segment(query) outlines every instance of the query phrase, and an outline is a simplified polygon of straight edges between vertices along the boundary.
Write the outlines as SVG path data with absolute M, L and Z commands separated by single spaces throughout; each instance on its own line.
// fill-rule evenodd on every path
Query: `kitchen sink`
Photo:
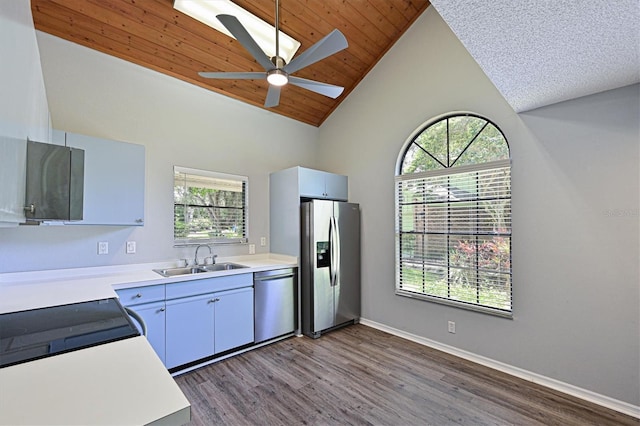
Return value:
M 165 277 L 169 277 L 176 276 L 194 274 L 208 272 L 208 271 L 200 267 L 183 267 L 179 268 L 155 269 L 153 271 Z
M 208 265 L 200 266 L 208 272 L 221 271 L 239 269 L 246 268 L 246 266 L 241 265 L 233 263 L 226 262 L 224 263 L 219 263 Z
M 231 270 L 245 268 L 247 267 L 242 265 L 227 262 L 225 263 L 219 263 L 208 265 L 203 265 L 195 267 L 184 267 L 160 269 L 153 269 L 153 271 L 165 277 L 169 277 L 187 275 L 211 272 Z

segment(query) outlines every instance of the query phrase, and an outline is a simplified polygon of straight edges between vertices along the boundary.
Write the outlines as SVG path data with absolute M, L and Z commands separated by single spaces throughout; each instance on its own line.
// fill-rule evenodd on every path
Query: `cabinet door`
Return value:
M 329 173 L 325 173 L 325 193 L 327 197 L 332 200 L 344 201 L 348 201 L 348 185 L 347 176 Z
M 165 357 L 165 301 L 160 302 L 148 303 L 129 307 L 144 319 L 147 330 L 146 338 L 149 342 L 158 356 L 166 366 Z M 142 330 L 139 327 L 139 330 L 142 334 Z
M 299 182 L 299 193 L 300 197 L 317 198 L 326 198 L 325 189 L 325 172 L 317 170 L 304 168 L 300 167 L 298 176 Z
M 221 292 L 215 294 L 215 352 L 219 353 L 250 343 L 254 343 L 254 306 L 253 287 Z
M 171 368 L 213 355 L 214 351 L 214 316 L 215 298 L 212 293 L 198 296 L 166 301 L 166 367 Z
M 345 201 L 348 199 L 347 177 L 343 175 L 339 175 L 322 171 L 300 167 L 298 176 L 299 182 L 299 193 L 300 197 L 321 199 L 327 199 Z
M 68 146 L 85 150 L 84 208 L 82 221 L 70 222 L 66 224 L 110 225 L 143 225 L 144 217 L 145 157 L 145 146 L 91 137 L 72 133 L 66 133 L 66 142 Z

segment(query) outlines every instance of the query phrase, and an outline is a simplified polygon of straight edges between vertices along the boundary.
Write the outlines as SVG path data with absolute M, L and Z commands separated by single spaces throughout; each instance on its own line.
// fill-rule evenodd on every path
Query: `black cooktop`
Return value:
M 116 298 L 106 299 L 37 309 L 3 314 L 0 315 L 0 368 L 88 347 L 136 336 L 140 333 Z

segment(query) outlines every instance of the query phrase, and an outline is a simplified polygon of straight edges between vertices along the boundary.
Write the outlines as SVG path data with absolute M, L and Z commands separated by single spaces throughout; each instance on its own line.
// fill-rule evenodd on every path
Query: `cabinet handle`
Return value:
M 167 309 L 164 307 L 163 307 L 159 309 L 159 312 L 163 312 Z
M 141 295 L 143 294 L 139 293 L 135 295 L 135 298 L 140 298 L 143 296 Z
M 219 301 L 221 299 L 217 298 L 212 298 L 214 299 L 210 299 L 209 302 L 210 303 L 214 303 Z
M 135 223 L 143 223 L 143 219 L 139 218 L 135 220 Z

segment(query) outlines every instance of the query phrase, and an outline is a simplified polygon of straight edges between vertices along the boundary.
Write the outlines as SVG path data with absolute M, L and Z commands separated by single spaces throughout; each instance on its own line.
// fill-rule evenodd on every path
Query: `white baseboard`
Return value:
M 466 351 L 397 329 L 361 317 L 360 323 L 394 335 L 441 351 L 511 375 L 564 393 L 599 405 L 636 418 L 640 418 L 640 407 L 618 400 L 551 378 L 516 367 L 482 356 Z

